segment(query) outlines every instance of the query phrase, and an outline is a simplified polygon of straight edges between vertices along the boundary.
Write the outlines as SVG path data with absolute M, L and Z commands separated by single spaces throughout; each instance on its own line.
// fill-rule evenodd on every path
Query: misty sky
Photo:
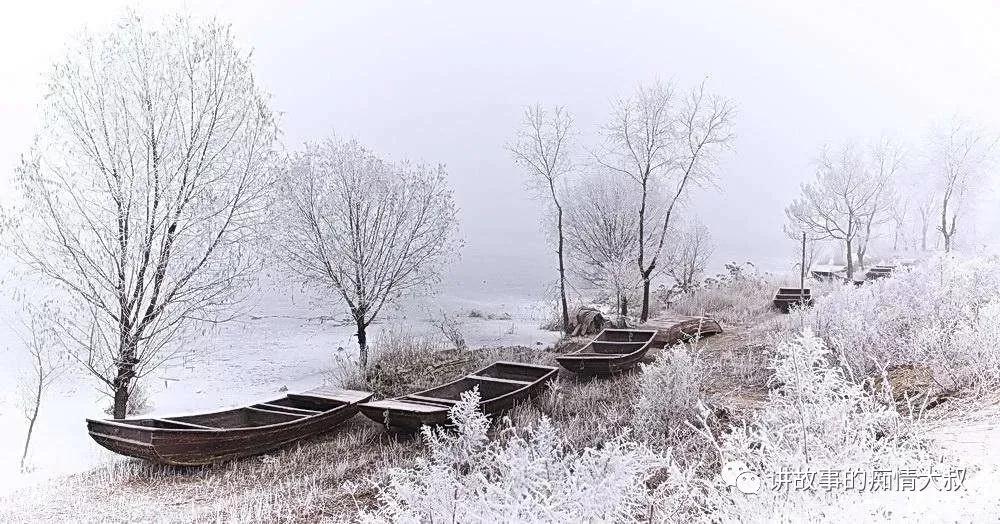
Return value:
M 516 129 L 525 103 L 564 104 L 573 112 L 580 132 L 580 155 L 595 143 L 597 127 L 607 119 L 611 98 L 629 93 L 637 83 L 660 78 L 687 88 L 708 77 L 710 89 L 733 99 L 738 106 L 735 151 L 725 158 L 719 173 L 719 187 L 696 194 L 689 210 L 711 229 L 720 260 L 791 256 L 791 248 L 782 235 L 783 209 L 798 193 L 799 184 L 812 176 L 811 162 L 822 144 L 890 135 L 917 145 L 931 123 L 959 113 L 1000 131 L 1000 8 L 988 2 L 822 2 L 784 1 L 753 8 L 734 2 L 581 3 L 501 2 L 486 8 L 469 2 L 285 2 L 210 1 L 139 7 L 140 12 L 157 14 L 179 8 L 231 22 L 242 45 L 253 47 L 258 80 L 273 94 L 273 107 L 282 113 L 283 141 L 288 148 L 332 133 L 354 136 L 388 156 L 447 163 L 460 208 L 465 252 L 454 273 L 464 279 L 500 279 L 502 271 L 548 279 L 555 262 L 545 245 L 539 206 L 524 191 L 524 179 L 502 147 Z M 84 25 L 100 30 L 115 22 L 128 2 L 20 2 L 5 6 L 0 23 L 0 185 L 6 191 L 13 166 L 36 129 L 43 74 L 72 33 Z M 977 234 L 986 243 L 997 228 L 996 198 L 992 193 L 980 201 Z

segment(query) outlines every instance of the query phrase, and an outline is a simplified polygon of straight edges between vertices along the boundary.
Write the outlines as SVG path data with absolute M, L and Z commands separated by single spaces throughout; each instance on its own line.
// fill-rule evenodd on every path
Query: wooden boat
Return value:
M 839 282 L 843 283 L 848 281 L 845 270 L 829 271 L 831 270 L 813 270 L 809 273 L 814 280 L 826 282 Z
M 873 280 L 881 278 L 886 278 L 892 275 L 893 271 L 895 270 L 895 266 L 876 265 L 870 269 L 865 275 L 865 280 Z
M 791 306 L 795 304 L 810 306 L 814 303 L 809 288 L 802 289 L 798 288 L 779 288 L 773 300 L 773 304 L 783 313 L 789 313 Z
M 547 382 L 554 378 L 558 371 L 556 367 L 500 361 L 452 382 L 419 392 L 390 399 L 362 403 L 359 407 L 363 414 L 372 420 L 396 429 L 411 431 L 419 430 L 422 425 L 439 425 L 449 423 L 448 412 L 460 399 L 462 393 L 470 391 L 477 387 L 481 398 L 479 406 L 481 411 L 488 415 L 496 415 L 511 408 L 518 402 L 529 398 L 540 392 Z
M 679 342 L 685 342 L 695 338 L 705 338 L 723 332 L 721 326 L 715 319 L 705 316 L 670 315 L 651 319 L 637 327 L 637 329 L 653 330 L 657 332 L 653 339 L 652 348 L 672 347 Z
M 293 442 L 331 430 L 356 414 L 360 403 L 371 399 L 372 393 L 348 390 L 318 388 L 303 393 L 289 394 L 282 398 L 245 407 L 211 413 L 161 418 L 106 420 L 87 419 L 88 430 L 92 438 L 100 445 L 119 454 L 171 465 L 201 465 L 221 462 L 268 452 Z
M 608 375 L 622 372 L 635 366 L 652 346 L 658 330 L 618 329 L 605 329 L 594 339 L 584 347 L 574 352 L 557 357 L 559 364 L 568 370 L 581 374 L 596 375 Z

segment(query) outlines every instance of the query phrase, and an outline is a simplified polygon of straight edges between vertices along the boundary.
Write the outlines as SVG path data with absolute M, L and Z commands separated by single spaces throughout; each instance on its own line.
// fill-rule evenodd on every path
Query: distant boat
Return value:
M 372 420 L 394 428 L 410 431 L 419 430 L 422 425 L 434 426 L 449 423 L 449 410 L 460 400 L 461 394 L 477 388 L 480 395 L 479 409 L 487 415 L 496 415 L 513 407 L 517 402 L 525 400 L 537 394 L 544 388 L 546 383 L 556 376 L 558 371 L 556 367 L 500 361 L 452 382 L 416 393 L 388 399 L 363 403 L 359 405 L 361 412 Z
M 289 394 L 282 398 L 236 409 L 202 414 L 161 418 L 102 420 L 87 419 L 89 435 L 99 444 L 116 453 L 164 464 L 187 466 L 217 463 L 268 452 L 302 439 L 332 430 L 358 412 L 358 404 L 372 398 L 372 393 L 338 389 L 318 388 L 303 393 Z
M 867 271 L 865 275 L 865 280 L 873 280 L 890 277 L 895 270 L 897 266 L 883 265 L 876 265 Z
M 779 288 L 775 295 L 773 302 L 774 306 L 779 309 L 782 313 L 789 313 L 792 305 L 796 305 L 812 306 L 813 304 L 810 288 L 801 289 L 799 288 Z

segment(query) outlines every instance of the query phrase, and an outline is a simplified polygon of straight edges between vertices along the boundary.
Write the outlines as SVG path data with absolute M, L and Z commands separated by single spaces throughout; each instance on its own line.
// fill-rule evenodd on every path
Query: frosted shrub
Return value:
M 745 494 L 723 482 L 723 475 L 705 481 L 677 472 L 669 489 L 659 493 L 653 508 L 669 509 L 673 514 L 730 521 L 775 521 L 828 520 L 834 515 L 841 517 L 857 503 L 857 493 L 818 489 L 791 492 L 773 489 L 770 475 L 778 471 L 808 471 L 913 467 L 931 464 L 921 442 L 908 435 L 908 424 L 897 412 L 881 403 L 844 374 L 842 369 L 834 364 L 823 340 L 808 331 L 779 343 L 774 363 L 774 386 L 765 405 L 750 422 L 722 435 L 713 435 L 707 430 L 702 433 L 717 445 L 721 465 L 741 463 L 762 480 L 759 492 Z M 858 509 L 857 515 L 876 516 L 880 510 L 877 506 Z M 852 498 L 850 504 L 839 497 Z
M 890 365 L 916 362 L 930 365 L 938 375 L 952 382 L 947 386 L 957 388 L 971 386 L 982 390 L 1000 384 L 1000 316 L 997 309 L 1000 305 L 1000 263 L 992 259 L 961 260 L 954 257 L 940 257 L 893 277 L 866 284 L 860 287 L 840 286 L 819 299 L 809 314 L 816 333 L 826 340 L 850 377 L 857 381 Z
M 708 278 L 695 292 L 681 295 L 676 301 L 669 302 L 670 293 L 661 293 L 660 300 L 667 301 L 668 308 L 675 313 L 686 315 L 708 315 L 727 325 L 743 325 L 767 316 L 774 309 L 771 302 L 776 284 L 760 273 L 750 264 L 742 265 L 731 263 L 726 265 L 727 273 Z
M 644 445 L 618 438 L 605 442 L 601 447 L 573 451 L 565 446 L 558 432 L 545 417 L 522 436 L 509 427 L 502 432 L 503 438 L 493 441 L 487 439 L 488 419 L 476 409 L 479 399 L 478 392 L 466 393 L 450 413 L 455 430 L 423 428 L 423 434 L 430 449 L 429 458 L 420 460 L 413 469 L 390 469 L 388 485 L 381 490 L 378 510 L 363 516 L 365 521 L 428 522 L 562 522 L 577 521 L 630 522 L 646 512 L 649 502 L 649 491 L 643 482 L 663 460 Z
M 650 365 L 641 365 L 640 392 L 633 420 L 635 435 L 641 439 L 654 445 L 670 446 L 691 435 L 690 427 L 685 423 L 697 417 L 697 407 L 700 401 L 700 390 L 704 377 L 704 366 L 700 359 L 683 344 L 679 344 L 666 351 Z
M 845 376 L 841 368 L 834 364 L 822 339 L 807 330 L 804 334 L 778 344 L 774 365 L 774 388 L 769 395 L 767 407 L 760 411 L 752 423 L 728 436 L 722 447 L 723 455 L 731 455 L 750 464 L 765 467 L 813 465 L 817 467 L 843 465 L 845 460 L 867 463 L 878 454 L 880 446 L 891 443 L 892 439 L 875 437 L 891 434 L 900 416 Z

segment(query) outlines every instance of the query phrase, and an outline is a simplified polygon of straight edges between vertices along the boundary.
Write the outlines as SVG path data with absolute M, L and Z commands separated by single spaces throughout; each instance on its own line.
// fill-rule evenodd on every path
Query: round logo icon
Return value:
M 758 493 L 762 483 L 760 477 L 755 472 L 751 471 L 745 463 L 737 460 L 728 462 L 722 467 L 721 476 L 726 485 L 730 487 L 734 487 L 743 493 L 748 494 Z

